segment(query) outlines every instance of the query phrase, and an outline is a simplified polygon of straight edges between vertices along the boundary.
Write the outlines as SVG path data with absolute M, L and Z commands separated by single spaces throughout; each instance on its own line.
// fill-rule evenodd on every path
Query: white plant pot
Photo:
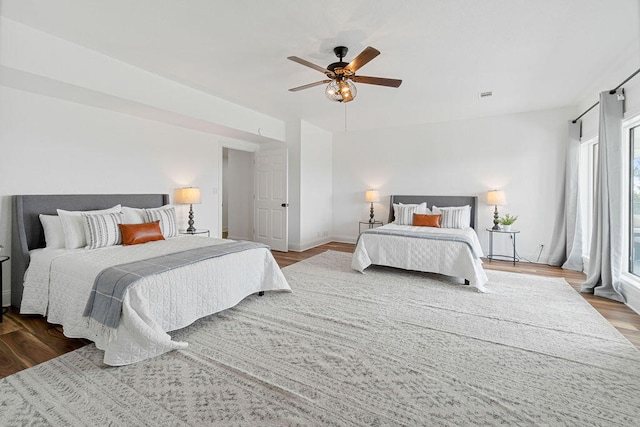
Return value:
M 505 231 L 511 231 L 511 224 L 507 225 L 502 225 L 502 230 Z

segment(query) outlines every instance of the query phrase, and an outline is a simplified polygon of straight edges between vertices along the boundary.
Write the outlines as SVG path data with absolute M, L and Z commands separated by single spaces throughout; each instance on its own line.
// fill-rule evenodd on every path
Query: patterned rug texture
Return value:
M 283 269 L 294 292 L 249 297 L 233 309 L 205 318 L 171 335 L 190 344 L 188 348 L 125 367 L 104 367 L 101 352 L 91 345 L 0 380 L 0 425 L 162 426 L 199 425 L 245 426 L 288 425 L 338 426 L 415 425 L 617 425 L 640 425 L 640 353 L 563 280 L 489 271 L 488 293 L 479 293 L 451 278 L 373 266 L 363 275 L 350 269 L 351 254 L 330 251 Z

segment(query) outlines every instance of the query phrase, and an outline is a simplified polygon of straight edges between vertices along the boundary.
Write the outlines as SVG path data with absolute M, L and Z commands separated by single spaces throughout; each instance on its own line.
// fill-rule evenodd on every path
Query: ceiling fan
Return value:
M 320 81 L 289 89 L 289 91 L 295 92 L 320 85 L 328 83 L 325 93 L 330 100 L 337 102 L 349 102 L 353 100 L 358 92 L 353 82 L 398 88 L 401 84 L 403 80 L 376 77 L 360 76 L 355 75 L 356 71 L 380 54 L 378 50 L 372 47 L 367 47 L 349 63 L 342 62 L 348 51 L 348 48 L 344 46 L 338 46 L 333 49 L 339 61 L 331 64 L 324 68 L 296 56 L 291 56 L 286 58 L 302 65 L 312 68 L 325 74 L 329 78 Z

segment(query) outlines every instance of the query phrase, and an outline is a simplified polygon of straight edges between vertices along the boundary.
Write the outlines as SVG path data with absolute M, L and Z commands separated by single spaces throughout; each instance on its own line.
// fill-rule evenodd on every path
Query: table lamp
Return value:
M 188 226 L 187 233 L 194 233 L 197 229 L 193 226 L 194 222 L 194 216 L 193 212 L 192 205 L 201 203 L 200 189 L 196 187 L 186 187 L 178 190 L 176 196 L 176 202 L 180 204 L 190 204 Z
M 373 203 L 375 202 L 379 202 L 379 195 L 378 191 L 374 190 L 367 190 L 366 193 L 365 197 L 366 201 L 371 203 L 370 210 L 370 216 L 369 223 L 374 223 L 374 210 Z
M 506 204 L 506 199 L 505 192 L 501 190 L 492 190 L 487 193 L 487 204 L 495 206 L 494 217 L 492 230 L 500 230 L 499 223 L 499 219 L 498 206 L 502 206 Z

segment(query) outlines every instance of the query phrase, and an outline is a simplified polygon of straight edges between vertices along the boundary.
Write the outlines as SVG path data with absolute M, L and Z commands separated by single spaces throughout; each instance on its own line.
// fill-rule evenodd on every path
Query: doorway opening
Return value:
M 221 211 L 222 223 L 222 237 L 235 240 L 253 240 L 254 180 L 254 153 L 230 148 L 223 147 L 222 152 L 222 207 Z

